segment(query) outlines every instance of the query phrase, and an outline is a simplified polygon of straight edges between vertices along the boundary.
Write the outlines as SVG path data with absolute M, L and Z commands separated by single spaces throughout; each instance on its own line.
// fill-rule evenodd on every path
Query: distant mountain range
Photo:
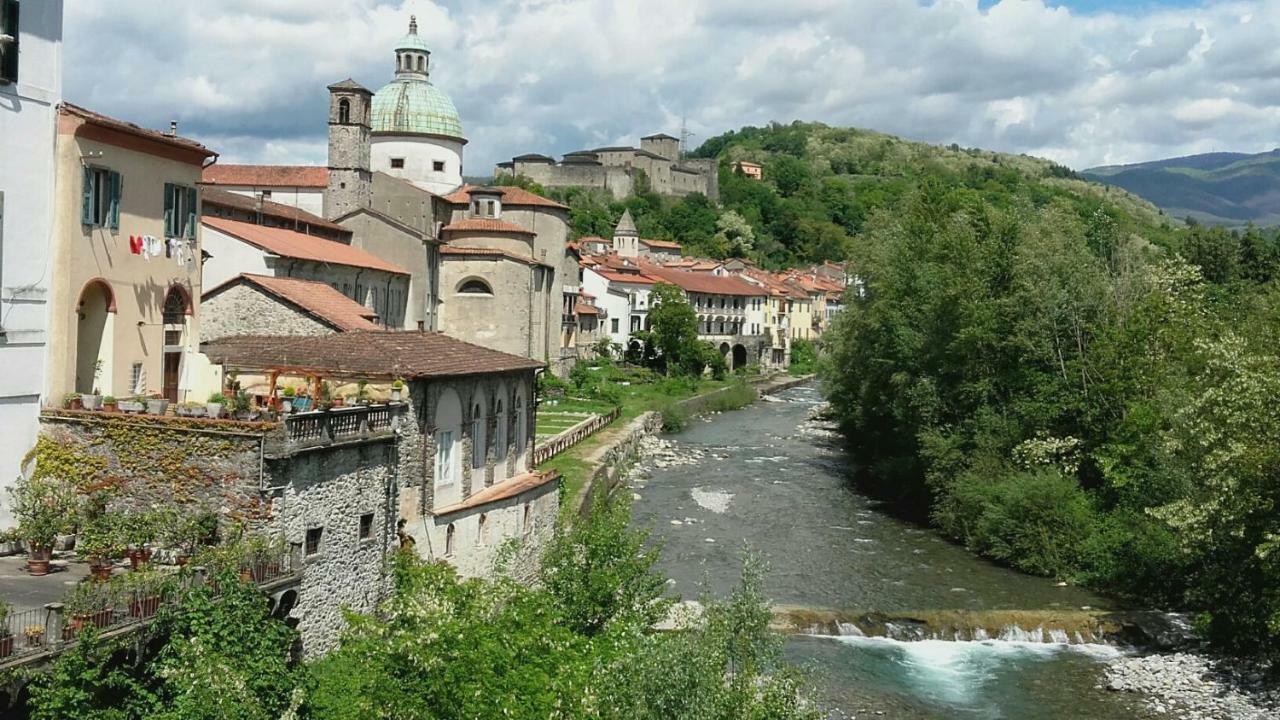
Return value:
M 1251 223 L 1261 226 L 1280 225 L 1280 149 L 1258 154 L 1212 153 L 1126 165 L 1104 166 L 1081 171 L 1086 179 L 1121 187 L 1157 205 L 1168 215 L 1181 219 L 1189 216 L 1202 223 L 1241 226 Z

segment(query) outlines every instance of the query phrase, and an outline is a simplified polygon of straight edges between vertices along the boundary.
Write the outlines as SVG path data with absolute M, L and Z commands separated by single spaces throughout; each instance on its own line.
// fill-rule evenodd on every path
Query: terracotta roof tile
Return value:
M 581 315 L 599 315 L 599 309 L 591 305 L 581 303 L 576 306 L 576 312 Z
M 431 378 L 530 370 L 544 367 L 540 362 L 471 344 L 440 333 L 400 331 L 354 331 L 321 336 L 235 336 L 204 343 L 201 349 L 212 361 L 230 368 L 244 370 L 275 370 L 313 373 L 319 375 L 372 378 Z
M 348 234 L 353 233 L 348 228 L 298 208 L 263 199 L 261 209 L 264 214 L 292 222 L 296 221 Z M 213 205 L 253 212 L 258 210 L 257 202 L 255 198 L 209 186 L 205 186 L 202 193 L 202 205 Z
M 207 157 L 212 157 L 218 154 L 197 141 L 142 127 L 132 123 L 107 116 L 64 101 L 57 107 L 60 113 L 77 117 L 90 124 L 126 133 L 164 144 L 175 146 L 200 153 Z
M 211 184 L 276 187 L 287 187 L 328 188 L 328 171 L 327 167 L 309 166 L 289 166 L 230 164 L 216 164 L 204 170 L 202 181 Z
M 502 190 L 502 204 L 513 206 L 534 206 L 568 210 L 566 206 L 527 190 L 514 186 L 500 186 L 493 189 Z M 470 204 L 470 191 L 480 186 L 473 185 L 466 185 L 445 197 L 446 201 L 455 204 Z
M 464 501 L 435 510 L 434 515 L 438 517 L 455 513 L 513 497 L 528 491 L 542 487 L 560 478 L 560 472 L 553 470 L 542 472 L 533 472 L 521 474 L 490 486 L 470 496 Z
M 466 218 L 449 223 L 443 228 L 443 232 L 486 232 L 515 233 L 529 235 L 534 235 L 535 233 L 520 226 L 503 220 L 484 218 Z
M 626 283 L 644 285 L 652 285 L 662 281 L 658 278 L 641 273 L 625 273 L 609 269 L 598 268 L 594 271 L 611 282 Z
M 731 276 L 718 276 L 703 272 L 690 272 L 655 266 L 651 268 L 644 268 L 646 272 L 653 275 L 663 281 L 675 285 L 688 292 L 738 296 L 761 296 L 765 294 L 760 288 L 742 279 Z
M 205 216 L 201 223 L 208 227 L 232 236 L 272 254 L 295 259 L 365 268 L 406 275 L 410 274 L 408 270 L 383 260 L 363 250 L 346 244 L 323 239 L 282 228 L 275 228 L 222 218 Z
M 679 243 L 672 241 L 657 239 L 640 239 L 640 243 L 652 248 L 658 248 L 679 250 L 683 247 Z
M 282 278 L 250 274 L 243 274 L 205 292 L 202 299 L 206 301 L 231 286 L 242 283 L 251 284 L 294 305 L 339 331 L 378 330 L 384 329 L 372 320 L 378 316 L 373 310 L 364 306 L 324 283 L 293 278 Z

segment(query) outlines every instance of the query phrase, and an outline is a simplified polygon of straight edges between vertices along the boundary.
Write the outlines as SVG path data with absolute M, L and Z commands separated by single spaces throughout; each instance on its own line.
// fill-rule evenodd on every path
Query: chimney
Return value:
M 178 121 L 174 120 L 170 122 L 170 126 L 169 135 L 172 137 L 177 137 L 178 131 Z

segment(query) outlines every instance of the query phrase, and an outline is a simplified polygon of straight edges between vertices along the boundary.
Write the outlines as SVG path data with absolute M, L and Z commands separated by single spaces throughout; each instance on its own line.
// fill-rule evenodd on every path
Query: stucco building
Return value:
M 69 392 L 123 396 L 160 394 L 172 401 L 186 400 L 195 378 L 209 370 L 198 352 L 199 325 L 198 302 L 201 292 L 200 176 L 203 166 L 216 160 L 216 152 L 174 134 L 152 131 L 65 103 L 59 108 L 57 154 L 58 191 L 56 196 L 51 329 L 49 347 L 50 390 L 56 399 Z
M 19 472 L 19 461 L 37 437 L 39 408 L 47 390 L 46 366 L 54 241 L 57 107 L 61 99 L 63 1 L 48 0 L 37 3 L 19 3 L 0 1 L 0 35 L 11 39 L 0 41 L 0 363 L 6 370 L 0 374 L 0 463 L 0 497 Z M 6 503 L 0 503 L 0 528 L 11 523 Z

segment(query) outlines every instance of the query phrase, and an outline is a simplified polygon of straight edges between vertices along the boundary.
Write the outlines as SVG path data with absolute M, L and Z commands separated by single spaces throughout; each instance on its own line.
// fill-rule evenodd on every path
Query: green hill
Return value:
M 1262 226 L 1280 225 L 1280 148 L 1269 152 L 1252 155 L 1239 153 L 1212 153 L 1127 165 L 1105 166 L 1082 171 L 1081 176 L 1128 190 L 1163 208 L 1167 214 L 1177 217 L 1190 217 L 1202 223 L 1241 226 L 1251 223 Z

